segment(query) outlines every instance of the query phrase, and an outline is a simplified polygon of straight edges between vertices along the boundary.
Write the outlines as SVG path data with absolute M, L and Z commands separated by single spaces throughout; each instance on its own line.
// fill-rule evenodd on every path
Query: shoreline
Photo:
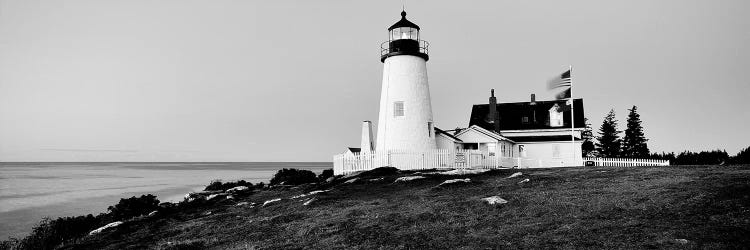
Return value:
M 109 206 L 117 204 L 121 198 L 151 194 L 156 195 L 160 202 L 179 202 L 189 192 L 200 191 L 213 180 L 219 179 L 224 181 L 243 180 L 254 183 L 263 182 L 267 183 L 276 172 L 283 168 L 294 168 L 311 170 L 316 173 L 331 167 L 331 163 L 302 163 L 298 162 L 288 163 L 240 163 L 236 164 L 219 162 L 199 163 L 147 163 L 149 162 L 104 164 L 98 163 L 11 163 L 1 162 L 0 173 L 3 177 L 12 178 L 13 182 L 8 183 L 9 189 L 3 190 L 4 199 L 0 199 L 0 203 L 6 211 L 0 212 L 0 240 L 5 240 L 10 237 L 21 238 L 26 236 L 38 222 L 46 216 L 55 219 L 59 217 L 76 216 L 106 212 Z M 97 188 L 101 183 L 112 188 Z M 34 193 L 38 188 L 48 193 Z M 49 188 L 51 183 L 60 188 Z M 58 179 L 63 180 L 65 184 L 61 185 Z M 24 189 L 19 193 L 13 189 Z M 89 189 L 81 189 L 81 187 L 92 187 Z
M 0 220 L 4 222 L 0 226 L 0 240 L 4 240 L 10 237 L 20 238 L 26 236 L 40 220 L 46 217 L 53 219 L 60 217 L 78 216 L 90 214 L 95 215 L 101 213 L 106 212 L 108 207 L 115 204 L 122 198 L 126 198 L 143 195 L 150 193 L 157 196 L 157 198 L 166 197 L 159 202 L 176 201 L 180 201 L 171 199 L 182 197 L 187 193 L 203 188 L 206 185 L 188 185 L 190 186 L 172 187 L 149 192 L 126 192 L 118 194 L 77 199 L 53 204 L 23 208 L 4 212 L 0 212 Z

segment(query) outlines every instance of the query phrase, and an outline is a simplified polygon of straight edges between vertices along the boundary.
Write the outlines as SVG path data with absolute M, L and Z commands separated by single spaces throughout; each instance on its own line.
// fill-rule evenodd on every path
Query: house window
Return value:
M 522 116 L 522 123 L 524 124 L 528 124 L 529 122 L 529 118 L 528 116 L 524 116 L 523 118 Z
M 557 144 L 553 146 L 553 158 L 559 158 L 560 156 L 560 145 Z
M 394 103 L 394 117 L 403 117 L 405 113 L 404 101 L 397 101 L 395 102 Z
M 563 126 L 563 115 L 562 113 L 558 111 L 558 106 L 556 103 L 549 111 L 549 125 L 552 127 L 558 127 Z
M 487 145 L 489 156 L 495 156 L 496 148 L 496 144 L 494 143 L 488 143 Z

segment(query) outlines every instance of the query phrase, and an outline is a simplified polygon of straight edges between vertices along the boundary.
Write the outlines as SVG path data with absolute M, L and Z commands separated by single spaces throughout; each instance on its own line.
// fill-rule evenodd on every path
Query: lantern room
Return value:
M 429 59 L 428 52 L 429 43 L 423 40 L 420 40 L 420 30 L 419 26 L 406 19 L 406 12 L 402 11 L 400 20 L 388 28 L 389 35 L 387 41 L 381 44 L 381 62 L 384 62 L 386 58 L 399 55 L 411 55 L 423 58 L 425 61 Z

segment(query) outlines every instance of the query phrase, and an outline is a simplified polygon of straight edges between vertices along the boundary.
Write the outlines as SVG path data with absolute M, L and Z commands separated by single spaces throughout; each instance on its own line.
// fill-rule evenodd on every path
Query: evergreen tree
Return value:
M 739 152 L 734 156 L 731 158 L 731 162 L 735 164 L 750 164 L 750 147 L 747 147 Z
M 594 138 L 591 126 L 587 118 L 584 118 L 585 128 L 581 133 L 581 136 L 583 141 L 582 146 L 582 155 L 585 157 L 591 157 L 595 156 L 595 150 L 596 148 L 592 138 Z
M 645 158 L 649 156 L 649 150 L 646 142 L 649 140 L 644 137 L 643 129 L 641 123 L 640 116 L 637 112 L 637 107 L 633 106 L 630 110 L 627 121 L 627 126 L 624 137 L 622 143 L 622 152 L 621 156 L 631 158 Z
M 617 122 L 614 110 L 610 110 L 610 112 L 606 115 L 600 128 L 598 132 L 600 134 L 596 138 L 598 142 L 596 146 L 600 157 L 620 157 L 620 144 L 621 142 L 619 136 L 620 131 L 617 130 Z

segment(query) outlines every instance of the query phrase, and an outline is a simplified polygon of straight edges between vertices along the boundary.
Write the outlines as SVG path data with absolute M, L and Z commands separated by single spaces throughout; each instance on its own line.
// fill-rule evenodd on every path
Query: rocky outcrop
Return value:
M 464 178 L 466 179 L 453 179 L 447 180 L 438 185 L 438 187 L 448 186 L 448 185 L 464 183 L 469 183 L 472 181 L 468 178 Z
M 489 197 L 483 198 L 481 200 L 491 205 L 500 205 L 508 203 L 508 201 L 498 196 L 493 196 Z
M 426 177 L 422 176 L 404 176 L 406 177 L 401 177 L 397 178 L 394 182 L 404 182 L 416 180 L 420 179 L 424 179 Z
M 238 193 L 246 191 L 247 191 L 250 189 L 246 186 L 238 186 L 226 190 L 227 193 Z
M 94 235 L 100 233 L 105 230 L 107 229 L 116 227 L 124 223 L 121 221 L 116 221 L 118 222 L 113 222 L 101 227 L 94 230 L 89 233 L 89 235 Z
M 308 200 L 303 203 L 303 206 L 307 206 L 311 204 L 315 199 L 316 201 L 316 198 L 312 198 Z
M 506 178 L 513 178 L 518 177 L 524 175 L 520 172 L 516 172 Z
M 268 200 L 264 202 L 261 206 L 266 206 L 266 205 L 271 203 L 280 201 L 282 199 L 280 198 L 275 198 L 277 199 Z

